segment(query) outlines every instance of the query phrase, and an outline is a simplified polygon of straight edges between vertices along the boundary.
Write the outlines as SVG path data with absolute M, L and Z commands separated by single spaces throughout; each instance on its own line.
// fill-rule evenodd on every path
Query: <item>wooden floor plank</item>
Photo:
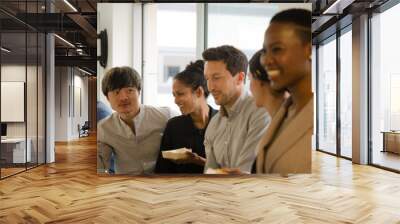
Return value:
M 348 161 L 318 152 L 313 152 L 313 173 L 309 175 L 293 175 L 285 178 L 279 175 L 259 176 L 209 177 L 192 176 L 178 177 L 169 176 L 155 177 L 133 177 L 121 176 L 105 177 L 96 175 L 96 140 L 93 136 L 72 142 L 56 144 L 56 163 L 42 166 L 0 181 L 0 223 L 180 223 L 400 223 L 400 175 L 369 166 L 355 165 Z

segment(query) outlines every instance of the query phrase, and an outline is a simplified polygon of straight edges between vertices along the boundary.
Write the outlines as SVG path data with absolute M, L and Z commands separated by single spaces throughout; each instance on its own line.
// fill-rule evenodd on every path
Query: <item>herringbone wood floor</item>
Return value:
M 350 161 L 340 159 L 313 151 L 313 175 L 298 175 L 286 177 L 274 176 L 210 177 L 101 177 L 96 175 L 96 146 L 94 138 L 85 138 L 80 141 L 72 142 L 68 144 L 56 144 L 56 163 L 40 167 L 7 179 L 0 181 L 0 223 L 179 223 L 386 223 L 400 223 L 400 175 L 367 166 L 352 165 Z

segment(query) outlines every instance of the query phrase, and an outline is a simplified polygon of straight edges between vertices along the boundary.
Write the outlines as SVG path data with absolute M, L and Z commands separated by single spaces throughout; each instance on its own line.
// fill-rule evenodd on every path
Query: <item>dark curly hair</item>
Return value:
M 197 90 L 200 87 L 202 87 L 204 91 L 204 95 L 206 99 L 207 98 L 209 94 L 209 93 L 206 80 L 204 76 L 204 61 L 202 60 L 198 60 L 194 62 L 192 62 L 186 66 L 186 68 L 182 71 L 175 75 L 174 79 L 180 81 L 186 85 L 191 87 L 193 91 Z
M 236 48 L 232 46 L 228 45 L 224 45 L 218 47 L 206 49 L 202 54 L 204 60 L 207 61 L 223 61 L 226 65 L 228 71 L 234 76 L 238 73 L 243 71 L 246 75 L 248 64 L 247 58 L 246 56 L 243 52 Z

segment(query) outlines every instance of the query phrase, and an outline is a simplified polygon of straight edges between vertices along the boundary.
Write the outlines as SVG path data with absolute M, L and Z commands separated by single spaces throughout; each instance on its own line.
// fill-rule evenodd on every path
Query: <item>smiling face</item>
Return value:
M 139 93 L 137 89 L 133 87 L 125 87 L 120 89 L 116 89 L 107 93 L 107 98 L 113 110 L 117 111 L 119 113 L 128 115 L 132 114 L 136 114 L 139 110 L 140 103 L 139 102 Z
M 271 87 L 277 90 L 282 90 L 287 89 L 293 86 L 306 76 L 311 74 L 311 62 L 310 58 L 311 54 L 311 43 L 304 43 L 299 36 L 297 28 L 299 29 L 296 25 L 289 23 L 282 23 L 276 22 L 270 24 L 265 34 L 263 47 L 264 51 L 264 54 L 262 58 L 262 62 L 268 74 L 271 81 Z
M 204 69 L 204 74 L 207 81 L 207 85 L 210 92 L 214 98 L 217 105 L 225 106 L 223 105 L 231 106 L 236 100 L 240 93 L 243 82 L 244 76 L 244 72 L 240 72 L 233 76 L 227 69 L 226 64 L 222 61 L 206 61 Z
M 195 111 L 200 105 L 201 100 L 205 100 L 204 93 L 200 90 L 200 86 L 197 90 L 193 91 L 191 87 L 187 85 L 186 85 L 181 81 L 176 79 L 173 81 L 173 85 L 172 87 L 173 91 L 173 95 L 175 99 L 175 103 L 179 108 L 182 114 L 187 115 Z

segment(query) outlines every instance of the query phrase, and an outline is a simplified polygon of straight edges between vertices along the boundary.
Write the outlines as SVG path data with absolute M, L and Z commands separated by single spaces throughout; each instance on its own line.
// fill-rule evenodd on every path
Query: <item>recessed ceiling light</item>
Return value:
M 1 49 L 0 47 L 1 51 L 3 51 L 7 53 L 10 53 L 12 51 L 4 47 L 1 47 Z
M 65 39 L 60 36 L 56 34 L 53 35 L 65 43 L 73 48 L 75 48 L 75 45 L 74 45 Z
M 89 76 L 93 75 L 87 71 L 82 69 L 78 67 L 78 71 L 79 70 L 84 73 L 89 75 Z
M 69 2 L 67 1 L 69 0 L 64 0 L 64 1 L 73 11 L 78 12 L 78 10 Z

